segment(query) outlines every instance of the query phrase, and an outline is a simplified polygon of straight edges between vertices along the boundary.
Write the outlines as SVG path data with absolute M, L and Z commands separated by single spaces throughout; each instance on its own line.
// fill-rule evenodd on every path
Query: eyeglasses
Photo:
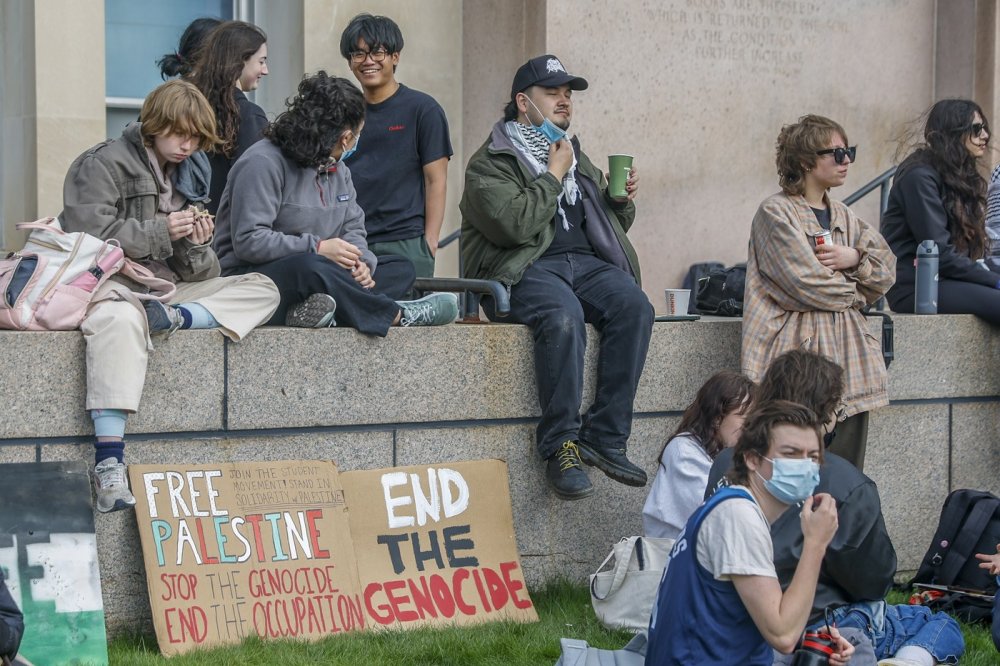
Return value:
M 379 47 L 369 51 L 356 50 L 349 53 L 350 60 L 354 63 L 363 63 L 369 55 L 374 62 L 382 62 L 389 53 L 388 50 L 383 47 Z
M 816 155 L 820 156 L 828 154 L 832 154 L 834 158 L 835 163 L 840 164 L 844 164 L 845 158 L 849 158 L 851 163 L 855 163 L 856 159 L 857 146 L 852 146 L 847 148 L 841 147 L 832 148 L 821 150 L 816 152 Z

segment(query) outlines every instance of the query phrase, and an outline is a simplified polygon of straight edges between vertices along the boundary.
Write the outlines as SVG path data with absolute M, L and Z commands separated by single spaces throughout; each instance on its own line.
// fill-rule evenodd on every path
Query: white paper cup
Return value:
M 688 314 L 689 303 L 691 293 L 691 289 L 665 289 L 666 310 L 666 314 L 671 316 Z

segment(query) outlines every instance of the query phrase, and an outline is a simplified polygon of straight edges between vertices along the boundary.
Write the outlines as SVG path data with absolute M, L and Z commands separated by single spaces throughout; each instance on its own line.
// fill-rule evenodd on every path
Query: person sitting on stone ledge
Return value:
M 701 503 L 712 462 L 722 450 L 732 447 L 738 441 L 745 415 L 752 405 L 756 388 L 750 380 L 736 372 L 722 371 L 709 378 L 699 390 L 694 400 L 686 409 L 677 429 L 664 446 L 659 457 L 657 472 L 643 509 L 644 534 L 649 537 L 676 539 L 684 525 Z
M 979 170 L 980 160 L 986 155 L 991 136 L 989 124 L 980 106 L 971 100 L 947 99 L 935 103 L 928 113 L 923 132 L 924 142 L 900 164 L 895 176 L 881 224 L 882 232 L 897 257 L 896 282 L 887 295 L 890 306 L 896 312 L 915 312 L 915 261 L 918 245 L 926 240 L 935 241 L 939 254 L 939 271 L 937 313 L 972 314 L 994 324 L 1000 324 L 1000 270 L 990 267 L 985 260 L 989 255 L 990 242 L 985 224 L 987 185 Z
M 529 60 L 516 71 L 503 118 L 494 125 L 490 136 L 468 163 L 462 200 L 462 251 L 465 277 L 494 280 L 506 285 L 510 293 L 510 316 L 497 317 L 491 297 L 483 299 L 483 307 L 490 320 L 526 324 L 532 329 L 538 395 L 542 414 L 536 430 L 537 451 L 546 462 L 546 478 L 558 497 L 573 500 L 589 496 L 595 490 L 580 463 L 592 464 L 616 481 L 640 487 L 647 483 L 646 473 L 627 458 L 626 450 L 632 424 L 633 403 L 652 331 L 653 309 L 641 288 L 638 259 L 626 233 L 634 221 L 638 176 L 634 167 L 626 184 L 627 196 L 617 201 L 609 197 L 607 179 L 580 148 L 579 139 L 566 137 L 573 114 L 573 92 L 588 88 L 587 80 L 569 74 L 556 56 L 544 55 Z M 580 419 L 587 323 L 593 324 L 601 333 L 595 401 Z
M 933 664 L 931 655 L 943 660 L 956 649 L 957 624 L 944 613 L 931 614 L 925 607 L 894 606 L 886 604 L 883 598 L 892 585 L 897 565 L 896 553 L 886 528 L 876 484 L 850 463 L 837 455 L 827 451 L 819 471 L 819 482 L 814 493 L 828 493 L 837 504 L 838 528 L 824 553 L 809 619 L 809 629 L 819 629 L 825 624 L 824 611 L 830 608 L 839 628 L 856 630 L 870 642 L 879 659 L 912 659 L 914 664 Z M 826 430 L 834 423 L 844 385 L 842 368 L 823 356 L 802 350 L 793 350 L 780 356 L 771 364 L 758 390 L 757 401 L 786 400 L 794 398 L 818 414 Z M 803 552 L 804 538 L 801 524 L 793 512 L 787 512 L 770 526 L 775 570 L 783 589 L 790 585 Z M 717 458 L 709 474 L 709 483 L 705 493 L 706 500 L 727 483 L 726 475 L 732 468 L 732 450 L 725 450 Z M 784 656 L 776 653 L 774 665 L 787 663 Z M 886 664 L 909 664 L 905 661 L 890 661 Z M 964 649 L 959 639 L 958 654 Z M 833 434 L 828 432 L 824 439 L 829 440 Z
M 845 368 L 846 383 L 833 450 L 863 470 L 868 428 L 868 410 L 888 404 L 887 375 L 880 344 L 870 333 L 862 309 L 875 303 L 893 283 L 895 258 L 883 238 L 842 203 L 829 198 L 828 191 L 843 184 L 856 153 L 840 124 L 822 116 L 808 115 L 781 129 L 777 140 L 776 163 L 782 191 L 765 199 L 752 221 L 748 256 L 741 356 L 741 367 L 751 380 L 759 382 L 773 359 L 789 349 L 805 348 L 827 356 Z
M 152 333 L 169 333 L 179 328 L 217 328 L 230 339 L 239 340 L 270 317 L 278 303 L 278 291 L 267 277 L 254 273 L 232 278 L 219 277 L 219 262 L 212 248 L 213 222 L 210 216 L 193 206 L 208 196 L 208 161 L 202 150 L 217 142 L 214 115 L 204 97 L 192 84 L 176 79 L 163 84 L 146 96 L 141 112 L 142 122 L 128 125 L 120 138 L 106 141 L 84 152 L 71 164 L 63 186 L 64 209 L 59 218 L 65 231 L 82 231 L 103 239 L 115 239 L 129 258 L 143 264 L 157 276 L 173 282 L 177 289 L 169 304 L 137 300 L 131 291 L 143 288 L 123 277 L 110 279 L 99 289 L 81 326 L 86 344 L 87 388 L 86 406 L 95 425 L 95 473 L 98 511 L 105 512 L 132 507 L 136 502 L 128 487 L 124 458 L 124 438 L 127 416 L 138 409 L 143 388 Z
M 367 248 L 364 218 L 344 159 L 358 149 L 364 121 L 364 100 L 360 91 L 349 81 L 321 72 L 302 78 L 297 95 L 287 102 L 287 108 L 265 132 L 266 139 L 253 145 L 233 166 L 220 205 L 215 245 L 225 274 L 233 276 L 256 270 L 275 280 L 282 300 L 270 323 L 294 326 L 317 327 L 338 325 L 352 327 L 363 333 L 385 337 L 391 326 L 440 325 L 452 322 L 458 315 L 457 296 L 439 292 L 414 301 L 399 301 L 414 283 L 414 265 L 402 256 L 376 256 Z

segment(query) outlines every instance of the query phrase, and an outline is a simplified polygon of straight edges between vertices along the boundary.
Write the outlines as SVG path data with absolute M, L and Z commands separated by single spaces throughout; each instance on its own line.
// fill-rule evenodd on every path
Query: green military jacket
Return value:
M 525 270 L 546 251 L 555 236 L 554 219 L 562 184 L 548 172 L 537 177 L 522 160 L 506 133 L 502 119 L 494 127 L 490 137 L 472 157 L 466 170 L 464 191 L 460 206 L 462 214 L 462 252 L 464 277 L 496 280 L 510 287 L 520 280 Z M 577 156 L 577 179 L 584 197 L 588 237 L 598 256 L 630 274 L 641 285 L 640 269 L 636 253 L 626 234 L 634 221 L 635 203 L 618 203 L 608 198 L 606 178 L 580 149 L 575 137 L 572 142 Z

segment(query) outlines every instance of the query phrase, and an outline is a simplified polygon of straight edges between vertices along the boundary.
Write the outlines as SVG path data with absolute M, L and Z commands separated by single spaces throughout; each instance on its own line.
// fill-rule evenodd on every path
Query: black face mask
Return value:
M 826 433 L 823 437 L 824 448 L 829 448 L 833 442 L 835 438 L 835 431 L 831 431 Z

